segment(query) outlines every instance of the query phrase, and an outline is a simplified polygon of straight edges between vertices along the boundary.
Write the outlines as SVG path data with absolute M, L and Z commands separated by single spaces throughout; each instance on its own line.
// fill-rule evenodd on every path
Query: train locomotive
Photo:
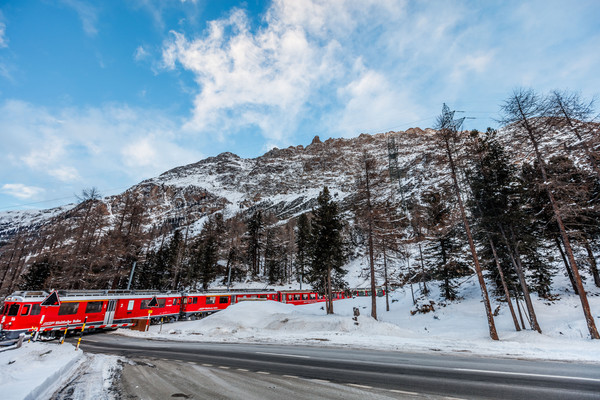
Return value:
M 41 335 L 45 337 L 57 337 L 65 331 L 83 330 L 87 332 L 128 327 L 132 327 L 140 320 L 146 319 L 155 322 L 161 320 L 169 321 L 199 318 L 226 308 L 241 301 L 264 301 L 269 300 L 296 305 L 327 301 L 326 297 L 309 290 L 247 290 L 195 292 L 188 293 L 151 291 L 108 290 L 68 291 L 56 291 L 55 294 L 60 301 L 58 305 L 43 305 L 44 301 L 51 295 L 44 291 L 17 291 L 5 299 L 1 308 L 0 323 L 0 341 L 9 341 L 18 337 L 20 333 Z M 344 292 L 334 292 L 332 296 L 334 300 L 347 298 L 348 294 Z

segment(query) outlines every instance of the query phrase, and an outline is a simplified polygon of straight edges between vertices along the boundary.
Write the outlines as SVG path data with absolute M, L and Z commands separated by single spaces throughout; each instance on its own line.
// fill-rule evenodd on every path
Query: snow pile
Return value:
M 390 312 L 385 312 L 385 298 L 378 298 L 378 322 L 370 317 L 370 297 L 334 301 L 334 315 L 325 315 L 323 303 L 295 306 L 270 301 L 258 302 L 243 302 L 198 321 L 188 321 L 151 327 L 149 332 L 118 330 L 118 334 L 166 340 L 217 342 L 238 342 L 341 346 L 397 351 L 454 353 L 551 360 L 568 360 L 600 363 L 600 341 L 590 339 L 577 296 L 566 293 L 560 295 L 561 299 L 552 304 L 533 296 L 534 305 L 544 334 L 528 330 L 516 332 L 506 303 L 494 303 L 494 309 L 498 308 L 495 320 L 500 341 L 491 341 L 478 286 L 474 278 L 466 281 L 461 288 L 462 301 L 454 302 L 441 302 L 435 286 L 430 284 L 431 296 L 420 301 L 433 302 L 434 312 L 410 314 L 415 309 L 409 288 L 400 289 L 390 295 Z M 600 297 L 592 293 L 589 298 L 591 308 L 596 318 L 600 318 Z M 352 319 L 354 307 L 358 307 L 361 314 L 356 322 Z
M 76 370 L 83 360 L 83 351 L 75 351 L 74 346 L 67 344 L 60 345 L 52 344 L 37 343 L 24 343 L 22 348 L 0 352 L 0 392 L 5 399 L 22 399 L 31 400 L 51 397 L 52 393 L 62 386 L 67 378 Z
M 53 398 L 60 399 L 85 400 L 89 399 L 108 400 L 118 398 L 113 385 L 115 377 L 119 375 L 121 367 L 116 356 L 84 354 L 82 350 L 76 351 L 73 345 L 66 343 L 60 345 L 56 342 L 47 343 L 37 342 L 23 343 L 22 348 L 0 352 L 0 392 L 3 399 L 12 399 L 36 400 Z

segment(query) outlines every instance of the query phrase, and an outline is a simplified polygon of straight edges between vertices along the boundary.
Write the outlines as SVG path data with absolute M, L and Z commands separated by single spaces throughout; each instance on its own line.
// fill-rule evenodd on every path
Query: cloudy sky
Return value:
M 600 7 L 597 0 L 533 1 L 269 0 L 118 0 L 110 1 L 56 0 L 7 1 L 0 2 L 0 211 L 28 208 L 46 208 L 75 201 L 74 195 L 94 185 L 105 195 L 115 194 L 140 181 L 176 167 L 227 151 L 254 158 L 271 148 L 310 143 L 315 135 L 328 138 L 432 126 L 444 102 L 471 117 L 465 128 L 495 127 L 500 103 L 517 87 L 529 87 L 541 92 L 557 88 L 578 91 L 588 99 L 600 92 Z

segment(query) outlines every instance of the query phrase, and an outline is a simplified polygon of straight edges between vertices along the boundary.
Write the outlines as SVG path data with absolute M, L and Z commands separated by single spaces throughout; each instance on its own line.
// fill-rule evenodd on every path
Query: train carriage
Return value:
M 59 291 L 60 306 L 41 306 L 42 301 L 50 295 L 46 292 L 36 291 L 16 292 L 5 299 L 0 321 L 2 334 L 8 339 L 17 337 L 19 333 L 27 333 L 37 331 L 44 333 L 57 333 L 66 329 L 74 330 L 82 327 L 85 322 L 87 330 L 108 329 L 133 326 L 136 319 L 150 318 L 155 319 L 162 317 L 177 318 L 180 312 L 181 295 L 177 293 L 142 292 L 138 293 L 127 291 Z M 155 295 L 157 299 L 157 306 L 151 308 L 149 304 Z
M 50 295 L 44 291 L 19 291 L 6 298 L 0 310 L 0 341 L 7 339 L 16 339 L 20 333 L 40 332 L 44 336 L 56 336 L 66 329 L 73 331 L 85 325 L 86 331 L 134 326 L 136 320 L 145 319 L 156 321 L 161 319 L 176 320 L 180 317 L 201 317 L 224 309 L 233 304 L 243 301 L 276 301 L 296 305 L 307 304 L 326 301 L 326 297 L 309 290 L 301 291 L 297 290 L 277 291 L 267 289 L 263 290 L 238 290 L 189 293 L 120 290 L 58 291 L 60 306 L 41 306 L 42 302 Z M 347 298 L 343 292 L 334 292 L 333 300 Z

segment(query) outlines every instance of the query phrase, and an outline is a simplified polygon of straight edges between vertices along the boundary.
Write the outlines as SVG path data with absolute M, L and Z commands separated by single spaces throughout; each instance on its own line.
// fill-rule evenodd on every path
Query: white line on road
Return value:
M 372 386 L 356 384 L 349 383 L 348 386 L 350 386 L 358 388 L 366 389 L 370 389 L 374 388 Z
M 283 375 L 283 377 L 289 378 L 293 378 L 298 379 L 300 378 L 298 376 L 290 375 Z
M 310 359 L 312 357 L 308 356 L 291 354 L 278 353 L 262 352 L 255 352 L 256 354 L 271 355 L 282 356 L 296 358 Z
M 203 365 L 201 366 L 209 367 L 213 367 L 213 364 L 210 364 L 204 363 L 200 365 Z
M 315 379 L 310 379 L 310 381 L 320 383 L 329 383 L 331 382 L 327 380 Z
M 504 371 L 482 370 L 470 369 L 456 368 L 452 368 L 453 370 L 458 371 L 473 372 L 494 374 L 501 375 L 506 375 L 525 376 L 546 378 L 557 379 L 575 380 L 579 380 L 595 382 L 600 382 L 600 379 L 594 378 L 577 377 L 569 376 L 550 375 L 542 374 L 528 373 L 512 372 Z
M 390 392 L 402 394 L 408 395 L 412 395 L 414 396 L 419 395 L 418 393 L 414 392 L 399 390 L 391 389 Z
M 221 369 L 225 369 L 226 370 L 230 369 L 230 367 L 224 366 L 220 366 L 217 368 Z
M 268 372 L 261 371 L 257 371 L 257 374 L 270 375 L 270 373 Z
M 238 371 L 245 372 L 249 372 L 249 370 L 247 369 L 241 368 L 237 368 Z

